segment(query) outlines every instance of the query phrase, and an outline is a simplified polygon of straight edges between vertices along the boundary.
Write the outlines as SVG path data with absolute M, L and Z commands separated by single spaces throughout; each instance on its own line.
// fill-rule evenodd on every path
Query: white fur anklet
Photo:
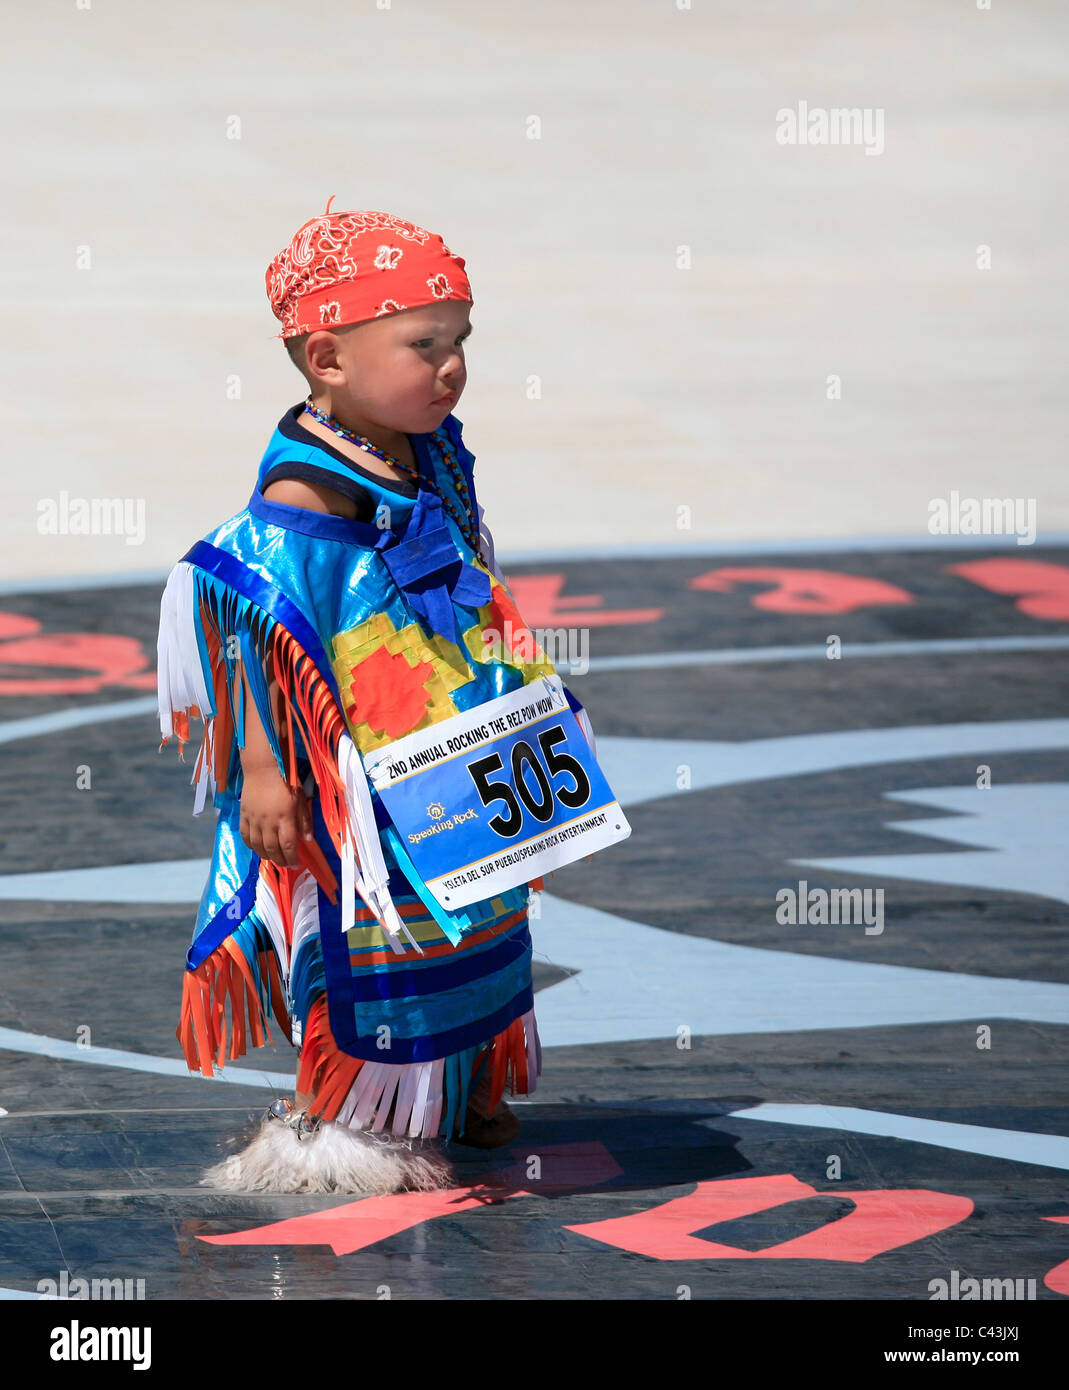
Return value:
M 290 1108 L 290 1117 L 283 1118 L 275 1104 L 265 1117 L 250 1144 L 209 1169 L 200 1183 L 221 1191 L 279 1193 L 351 1193 L 357 1195 L 381 1195 L 410 1190 L 428 1190 L 451 1187 L 455 1181 L 451 1167 L 436 1149 L 425 1141 L 396 1140 L 334 1123 L 319 1123 Z

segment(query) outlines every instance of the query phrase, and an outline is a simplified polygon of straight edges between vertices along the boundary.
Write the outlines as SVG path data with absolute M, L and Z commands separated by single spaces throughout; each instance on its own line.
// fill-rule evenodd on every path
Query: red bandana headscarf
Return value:
M 329 213 L 331 197 L 324 214 L 305 223 L 266 269 L 266 288 L 273 311 L 283 326 L 278 337 L 285 339 L 313 331 L 352 324 L 449 299 L 473 302 L 463 259 L 452 254 L 441 237 L 392 214 L 373 211 Z

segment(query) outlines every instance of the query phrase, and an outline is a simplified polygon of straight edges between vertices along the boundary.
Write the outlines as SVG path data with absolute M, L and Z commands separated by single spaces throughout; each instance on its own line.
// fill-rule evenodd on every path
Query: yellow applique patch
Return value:
M 416 622 L 397 629 L 387 614 L 380 613 L 335 637 L 333 667 L 352 737 L 360 752 L 368 752 L 458 713 L 450 692 L 473 679 L 470 665 L 456 644 L 437 634 L 429 638 Z
M 477 610 L 479 621 L 462 633 L 468 653 L 479 665 L 495 662 L 509 665 L 522 672 L 525 685 L 543 675 L 553 675 L 556 669 L 539 646 L 521 616 L 506 587 L 491 573 L 491 599 Z

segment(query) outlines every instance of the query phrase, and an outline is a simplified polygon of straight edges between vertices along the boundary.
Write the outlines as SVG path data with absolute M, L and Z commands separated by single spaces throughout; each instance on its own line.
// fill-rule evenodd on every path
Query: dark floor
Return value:
M 242 1059 L 249 1086 L 141 1069 L 180 1056 L 173 1029 L 193 902 L 103 898 L 88 878 L 21 888 L 16 876 L 204 858 L 211 848 L 211 815 L 192 818 L 191 764 L 157 748 L 151 680 L 159 586 L 4 596 L 0 610 L 39 622 L 39 637 L 0 656 L 0 952 L 0 1298 L 37 1293 L 43 1280 L 142 1279 L 147 1300 L 370 1298 L 551 1299 L 742 1299 L 931 1300 L 934 1279 L 1033 1280 L 1037 1300 L 1069 1296 L 1069 1137 L 1069 1098 L 1069 878 L 1056 845 L 1069 843 L 1069 651 L 1048 640 L 1069 637 L 1069 552 L 1035 547 L 1024 558 L 1047 564 L 1048 617 L 1006 588 L 1021 554 L 1004 549 L 540 564 L 510 570 L 515 596 L 531 627 L 589 624 L 592 671 L 566 677 L 589 711 L 610 776 L 615 739 L 667 740 L 685 763 L 714 743 L 753 745 L 753 766 L 733 780 L 627 803 L 631 840 L 556 873 L 547 885 L 556 900 L 656 929 L 657 966 L 671 994 L 673 944 L 686 939 L 752 948 L 757 1005 L 744 1004 L 719 955 L 686 995 L 702 1026 L 651 1036 L 636 1003 L 654 983 L 626 961 L 597 977 L 546 935 L 535 980 L 549 1018 L 552 990 L 573 989 L 574 1003 L 544 1027 L 545 1072 L 509 1153 L 452 1148 L 461 1186 L 432 1209 L 421 1195 L 367 1200 L 219 1195 L 197 1185 L 227 1138 L 280 1091 L 261 1072 L 292 1073 L 294 1054 L 284 1043 Z M 827 739 L 809 772 L 777 767 L 778 739 L 998 724 L 962 753 L 935 753 L 910 733 L 895 756 L 841 760 Z M 810 888 L 856 886 L 885 890 L 883 926 L 781 923 L 775 894 L 803 878 Z M 835 634 L 843 657 L 596 668 L 611 657 L 823 646 Z M 848 963 L 841 997 L 809 1009 L 803 962 Z M 830 1127 L 745 1114 L 759 1105 L 840 1107 Z M 991 773 L 974 815 L 915 798 L 976 786 L 981 765 Z M 558 597 L 590 595 L 580 607 L 548 607 L 544 575 L 562 576 Z M 857 1111 L 892 1117 L 898 1137 L 865 1133 Z M 975 649 L 973 639 L 1028 638 L 1023 650 Z M 60 730 L 38 722 L 65 710 L 84 721 Z M 595 1015 L 597 1040 L 562 1044 Z M 603 932 L 605 961 L 615 962 L 611 922 Z M 874 656 L 869 643 L 916 644 Z M 842 1002 L 857 1011 L 847 1027 L 833 1011 Z M 640 615 L 618 625 L 603 618 L 621 609 Z M 857 861 L 853 869 L 813 867 L 816 861 Z

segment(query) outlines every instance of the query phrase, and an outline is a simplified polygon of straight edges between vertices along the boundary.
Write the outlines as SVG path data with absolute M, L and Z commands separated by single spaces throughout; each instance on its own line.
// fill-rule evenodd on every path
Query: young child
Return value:
M 538 877 L 451 910 L 433 895 L 410 857 L 418 840 L 447 828 L 455 838 L 471 834 L 433 802 L 421 808 L 423 831 L 403 836 L 361 760 L 405 738 L 556 674 L 516 609 L 476 502 L 472 464 L 452 410 L 463 391 L 472 298 L 464 264 L 437 235 L 381 212 L 329 213 L 307 222 L 267 268 L 267 291 L 288 352 L 308 383 L 309 398 L 286 412 L 267 446 L 248 506 L 194 546 L 170 574 L 160 609 L 159 684 L 162 736 L 188 740 L 191 713 L 206 723 L 194 774 L 197 814 L 211 791 L 218 816 L 213 858 L 187 962 L 178 1034 L 189 1065 L 206 1073 L 269 1039 L 267 1011 L 300 1049 L 295 1099 L 275 1101 L 249 1147 L 213 1168 L 204 1181 L 237 1190 L 383 1192 L 450 1185 L 442 1140 L 492 1147 L 511 1141 L 520 1127 L 502 1096 L 533 1091 L 541 1069 L 533 1006 L 528 901 Z M 577 762 L 543 744 L 559 788 L 581 785 Z M 567 703 L 593 750 L 589 719 L 567 690 Z

